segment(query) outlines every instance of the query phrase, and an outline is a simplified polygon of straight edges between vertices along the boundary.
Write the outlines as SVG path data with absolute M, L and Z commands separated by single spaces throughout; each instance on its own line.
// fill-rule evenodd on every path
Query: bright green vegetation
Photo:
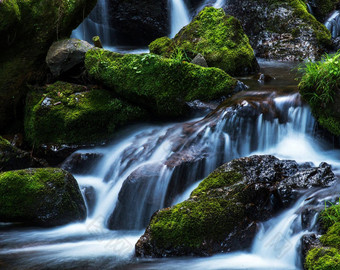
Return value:
M 95 142 L 112 137 L 116 128 L 132 121 L 145 118 L 145 112 L 140 108 L 122 101 L 112 96 L 112 93 L 105 90 L 62 82 L 57 82 L 39 91 L 33 88 L 27 99 L 27 103 L 25 123 L 25 129 L 26 137 L 32 144 L 51 143 L 84 143 Z
M 93 7 L 98 0 L 51 0 L 47 1 L 39 0 L 4 0 L 0 2 L 0 35 L 1 39 L 0 46 L 2 53 L 0 53 L 0 131 L 5 128 L 8 133 L 9 127 L 18 128 L 13 126 L 23 119 L 23 115 L 22 110 L 24 98 L 27 92 L 26 82 L 40 83 L 46 71 L 45 66 L 45 59 L 47 51 L 53 41 L 69 36 L 71 32 L 83 19 Z
M 305 67 L 300 69 L 304 72 L 304 74 L 299 85 L 299 91 L 306 101 L 310 104 L 313 114 L 321 125 L 335 135 L 340 136 L 340 112 L 338 108 L 340 99 L 339 84 L 340 86 L 340 53 L 338 53 L 333 56 L 325 55 L 321 61 L 315 62 L 308 62 Z
M 212 7 L 206 7 L 196 16 L 190 24 L 186 26 L 171 40 L 165 37 L 157 39 L 149 45 L 150 52 L 170 58 L 178 58 L 178 54 L 185 56 L 189 58 L 194 58 L 199 52 L 204 56 L 209 66 L 217 67 L 232 75 L 238 75 L 251 72 L 256 70 L 258 66 L 252 49 L 249 43 L 248 37 L 244 33 L 241 24 L 237 19 L 231 16 L 227 16 L 222 9 L 216 9 Z
M 334 248 L 315 248 L 310 251 L 309 252 L 307 258 L 306 257 L 305 268 L 308 270 L 340 270 L 340 255 L 339 250 L 338 250 Z
M 67 223 L 67 221 L 84 219 L 86 215 L 85 206 L 76 181 L 69 173 L 60 169 L 52 168 L 44 168 L 42 169 L 30 169 L 4 172 L 0 174 L 0 221 L 9 222 L 23 222 L 29 224 L 43 224 L 50 225 Z
M 86 53 L 85 64 L 86 68 L 89 74 L 99 82 L 112 91 L 118 96 L 125 99 L 134 104 L 137 104 L 151 112 L 156 116 L 165 117 L 171 117 L 183 115 L 186 108 L 185 102 L 197 99 L 204 100 L 213 100 L 232 93 L 237 81 L 221 70 L 216 68 L 205 68 L 179 60 L 172 59 L 168 59 L 152 54 L 137 55 L 129 54 L 123 55 L 100 49 L 92 49 Z
M 242 221 L 245 215 L 244 208 L 240 203 L 241 196 L 240 193 L 244 187 L 243 183 L 234 185 L 243 179 L 242 175 L 234 171 L 223 172 L 221 171 L 214 171 L 194 190 L 188 200 L 169 208 L 161 210 L 153 218 L 150 223 L 151 239 L 158 247 L 166 248 L 184 249 L 191 248 L 204 249 L 204 241 L 211 241 L 222 242 L 226 237 L 230 233 L 234 230 L 235 226 Z M 224 195 L 228 192 L 228 196 Z
M 321 224 L 326 233 L 321 236 L 320 240 L 323 246 L 324 247 L 315 248 L 309 251 L 305 262 L 305 266 L 307 270 L 340 270 L 340 205 L 332 205 L 331 207 L 327 208 L 321 213 L 320 218 Z

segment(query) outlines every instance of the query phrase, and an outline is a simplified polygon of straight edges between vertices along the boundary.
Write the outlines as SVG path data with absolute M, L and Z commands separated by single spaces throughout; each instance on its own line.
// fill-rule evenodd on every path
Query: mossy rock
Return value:
M 336 136 L 340 136 L 340 61 L 340 53 L 336 53 L 334 56 L 325 56 L 323 60 L 316 62 L 311 62 L 307 63 L 305 68 L 302 67 L 303 75 L 299 84 L 299 91 L 302 96 L 309 104 L 313 114 L 321 126 L 322 126 Z
M 251 157 L 236 159 L 219 167 L 200 183 L 198 187 L 192 192 L 189 199 L 174 206 L 160 210 L 154 214 L 145 232 L 136 244 L 136 255 L 140 257 L 162 257 L 192 255 L 208 256 L 218 252 L 228 252 L 238 250 L 244 250 L 250 248 L 257 231 L 257 223 L 267 220 L 283 209 L 290 206 L 301 194 L 299 189 L 307 189 L 313 186 L 329 186 L 335 182 L 336 178 L 328 166 L 321 165 L 315 168 L 298 165 L 295 161 L 287 160 L 279 160 L 272 156 L 251 156 Z M 327 179 L 331 179 L 330 183 Z
M 339 4 L 339 0 L 313 0 L 312 2 L 313 12 L 315 16 L 319 21 L 323 23 L 329 14 L 334 10 L 335 10 L 337 4 Z
M 209 66 L 219 68 L 231 75 L 239 75 L 251 73 L 258 69 L 258 65 L 252 49 L 240 23 L 237 19 L 231 16 L 227 16 L 222 9 L 216 9 L 212 7 L 206 7 L 196 16 L 190 24 L 182 28 L 180 32 L 171 40 L 165 37 L 156 40 L 149 45 L 150 52 L 170 58 L 178 58 L 178 55 L 193 58 L 199 53 L 203 55 Z
M 306 256 L 305 269 L 308 270 L 340 270 L 340 253 L 338 249 L 332 248 L 326 248 L 320 247 L 322 248 L 315 248 L 309 251 L 307 257 Z
M 138 55 L 132 54 L 127 54 L 123 55 L 111 52 L 101 49 L 93 49 L 87 52 L 85 60 L 85 65 L 88 72 L 96 81 L 112 91 L 118 96 L 123 98 L 146 109 L 159 117 L 172 117 L 184 115 L 186 107 L 186 102 L 197 99 L 204 100 L 211 100 L 226 96 L 232 93 L 237 83 L 237 81 L 222 70 L 215 68 L 204 68 L 181 60 L 167 59 L 157 55 L 151 54 Z
M 116 129 L 121 126 L 140 119 L 145 119 L 146 115 L 145 111 L 138 107 L 127 103 L 116 98 L 109 92 L 105 90 L 62 82 L 60 81 L 46 87 L 40 91 L 33 89 L 28 96 L 27 101 L 25 123 L 25 135 L 31 144 L 36 145 L 49 143 L 58 144 L 74 144 L 97 143 L 113 136 Z
M 23 117 L 23 109 L 25 96 L 28 90 L 26 86 L 27 81 L 36 83 L 43 81 L 47 70 L 45 62 L 46 53 L 53 41 L 69 36 L 73 30 L 93 8 L 98 0 L 52 0 L 48 1 L 40 0 L 5 0 L 0 2 L 0 49 L 2 52 L 0 55 L 0 132 L 9 132 L 9 129 L 20 130 Z
M 30 153 L 24 151 L 19 149 L 14 146 L 8 141 L 1 137 L 0 138 L 0 172 L 5 171 L 22 169 L 30 167 L 42 167 L 44 164 L 44 162 L 40 160 L 33 158 Z
M 331 36 L 327 28 L 308 12 L 307 6 L 304 0 L 229 0 L 226 9 L 227 13 L 234 16 L 240 20 L 253 48 L 254 48 L 257 57 L 287 61 L 302 61 L 305 59 L 319 59 L 324 52 L 328 49 L 331 44 Z
M 45 168 L 41 169 L 30 169 L 4 172 L 0 174 L 0 222 L 21 222 L 27 225 L 54 226 L 66 224 L 72 222 L 81 221 L 86 218 L 86 208 L 77 183 L 73 176 L 64 170 L 52 168 Z

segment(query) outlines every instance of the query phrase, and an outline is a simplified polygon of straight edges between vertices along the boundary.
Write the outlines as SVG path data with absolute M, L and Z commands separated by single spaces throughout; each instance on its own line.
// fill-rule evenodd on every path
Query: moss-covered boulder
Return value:
M 31 156 L 31 154 L 22 150 L 21 150 L 14 146 L 8 141 L 1 137 L 0 138 L 0 172 L 5 171 L 22 169 L 30 167 L 41 167 L 45 165 L 45 163 L 41 160 L 39 160 Z
M 157 55 L 151 54 L 138 55 L 130 54 L 123 55 L 111 52 L 101 49 L 94 49 L 87 52 L 85 60 L 85 65 L 88 72 L 97 82 L 102 84 L 107 88 L 111 90 L 117 95 L 152 112 L 155 116 L 166 117 L 182 116 L 186 108 L 186 102 L 197 99 L 204 100 L 211 100 L 226 96 L 232 93 L 238 81 L 221 70 L 216 68 L 205 68 L 179 60 L 167 59 Z
M 86 216 L 86 208 L 77 183 L 73 176 L 64 170 L 52 168 L 46 168 L 42 169 L 30 169 L 5 172 L 0 174 L 0 222 L 21 222 L 30 225 L 53 226 L 66 224 L 72 222 L 84 220 Z
M 318 21 L 314 16 L 309 13 L 305 1 L 301 0 L 229 0 L 226 9 L 227 14 L 231 14 L 241 21 L 246 33 L 249 37 L 250 43 L 256 52 L 256 56 L 266 58 L 288 61 L 299 61 L 309 58 L 314 60 L 320 58 L 326 47 L 331 44 L 331 35 L 324 25 Z
M 40 0 L 4 0 L 0 2 L 0 77 L 0 132 L 7 131 L 11 128 L 17 128 L 18 124 L 23 119 L 23 107 L 25 96 L 27 92 L 26 83 L 32 81 L 38 81 L 43 80 L 46 69 L 46 65 L 44 60 L 47 52 L 53 41 L 69 36 L 72 30 L 78 25 L 94 6 L 97 0 L 52 0 L 48 1 Z
M 77 85 L 59 81 L 51 85 L 47 86 L 40 91 L 33 89 L 28 96 L 27 101 L 25 123 L 25 134 L 30 143 L 36 145 L 48 143 L 61 144 L 65 143 L 69 144 L 94 143 L 112 137 L 116 128 L 123 125 L 139 119 L 144 119 L 146 115 L 145 111 L 138 107 L 122 101 L 116 98 L 108 91 L 88 86 Z
M 336 178 L 330 169 L 330 166 L 324 163 L 317 167 L 312 167 L 308 164 L 298 165 L 295 161 L 279 160 L 272 156 L 252 156 L 250 157 L 237 159 L 223 165 L 210 174 L 191 194 L 189 199 L 172 207 L 160 210 L 154 214 L 145 232 L 136 244 L 136 255 L 158 257 L 188 255 L 210 255 L 217 252 L 226 252 L 250 248 L 257 230 L 257 223 L 268 219 L 278 212 L 292 204 L 300 195 L 300 190 L 315 186 L 326 187 L 334 183 Z
M 309 250 L 305 259 L 305 270 L 340 270 L 340 210 L 340 205 L 334 205 L 321 212 L 319 219 L 320 226 L 325 233 L 320 238 L 321 245 L 320 245 Z
M 235 18 L 231 16 L 227 16 L 222 9 L 216 9 L 212 7 L 206 7 L 196 16 L 190 24 L 182 28 L 180 32 L 172 39 L 164 37 L 156 40 L 149 45 L 150 52 L 170 58 L 180 58 L 184 57 L 193 58 L 199 53 L 203 55 L 209 66 L 219 68 L 232 75 L 239 75 L 253 72 L 258 69 L 258 65 L 252 49 L 239 21 Z
M 301 69 L 304 73 L 299 84 L 299 90 L 304 99 L 309 103 L 313 114 L 321 126 L 322 126 L 336 136 L 340 136 L 340 61 L 340 53 L 338 53 L 332 56 L 325 56 L 322 61 L 316 62 L 308 62 L 305 67 Z

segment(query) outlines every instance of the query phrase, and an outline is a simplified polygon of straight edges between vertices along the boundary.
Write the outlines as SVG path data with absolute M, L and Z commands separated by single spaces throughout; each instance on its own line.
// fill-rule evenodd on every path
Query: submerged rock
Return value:
M 53 226 L 63 225 L 72 222 L 85 220 L 86 216 L 86 208 L 77 183 L 73 176 L 69 173 L 60 169 L 50 168 L 42 169 L 30 169 L 5 172 L 0 174 L 0 222 L 21 222 L 28 225 Z
M 46 58 L 46 62 L 50 70 L 54 77 L 57 77 L 70 70 L 78 65 L 84 66 L 85 55 L 87 51 L 94 47 L 86 41 L 76 39 L 72 37 L 71 39 L 67 39 L 55 42 L 52 45 L 49 49 Z
M 96 4 L 97 0 L 79 0 L 75 1 L 63 0 L 39 1 L 15 0 L 7 0 L 5 1 L 0 1 L 0 38 L 1 42 L 0 47 L 1 51 L 0 56 L 0 132 L 6 130 L 7 133 L 10 127 L 17 128 L 18 121 L 22 121 L 25 96 L 28 90 L 26 86 L 28 81 L 33 84 L 43 81 L 47 70 L 46 65 L 44 60 L 47 52 L 53 41 L 70 36 L 71 32 L 87 15 Z
M 57 82 L 44 88 L 43 92 L 33 89 L 27 99 L 25 122 L 25 134 L 27 139 L 33 144 L 38 146 L 42 144 L 52 143 L 57 144 L 73 144 L 98 143 L 113 136 L 113 132 L 118 127 L 136 120 L 145 118 L 146 112 L 137 106 L 131 105 L 116 98 L 112 94 L 106 90 L 63 82 Z
M 157 55 L 151 54 L 138 55 L 128 54 L 123 55 L 103 50 L 95 49 L 87 52 L 85 63 L 87 71 L 92 77 L 119 96 L 134 104 L 137 104 L 151 112 L 154 116 L 163 117 L 174 117 L 183 115 L 187 109 L 186 102 L 198 99 L 203 100 L 213 100 L 232 93 L 238 81 L 221 70 L 216 68 L 205 68 L 179 60 L 167 59 Z
M 307 7 L 304 1 L 296 0 L 277 0 L 273 1 L 269 0 L 241 0 L 230 0 L 225 9 L 227 14 L 231 14 L 240 20 L 250 40 L 250 43 L 254 49 L 257 57 L 282 60 L 287 61 L 300 61 L 304 59 L 315 59 L 320 58 L 321 54 L 325 51 L 325 48 L 331 44 L 331 36 L 329 32 L 322 23 L 318 22 L 314 16 L 308 13 Z
M 249 248 L 257 231 L 257 223 L 267 220 L 279 211 L 291 205 L 300 195 L 299 190 L 311 187 L 327 187 L 334 183 L 336 179 L 329 166 L 312 167 L 307 164 L 299 165 L 295 161 L 285 160 L 280 160 L 272 156 L 251 156 L 251 157 L 236 159 L 223 165 L 210 174 L 192 193 L 189 199 L 172 207 L 160 210 L 154 214 L 144 234 L 136 244 L 136 256 L 159 257 L 191 255 L 209 255 L 219 252 L 226 252 Z
M 178 34 L 172 39 L 164 37 L 153 41 L 149 46 L 150 52 L 170 58 L 177 58 L 181 56 L 186 56 L 190 58 L 194 58 L 199 53 L 203 55 L 209 67 L 217 67 L 232 75 L 239 75 L 251 73 L 258 69 L 258 65 L 252 48 L 249 43 L 248 37 L 244 33 L 240 22 L 232 16 L 227 16 L 222 9 L 216 9 L 212 7 L 207 7 L 200 12 L 193 20 L 190 24 L 182 28 Z

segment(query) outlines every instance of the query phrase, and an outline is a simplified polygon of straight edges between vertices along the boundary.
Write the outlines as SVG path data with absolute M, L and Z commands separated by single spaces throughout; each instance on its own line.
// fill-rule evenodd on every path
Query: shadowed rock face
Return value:
M 307 12 L 307 7 L 299 1 L 280 1 L 258 0 L 254 1 L 244 0 L 240 1 L 234 0 L 230 0 L 227 6 L 225 7 L 226 13 L 234 16 L 240 20 L 253 48 L 256 52 L 256 56 L 266 58 L 288 61 L 300 61 L 307 58 L 315 59 L 320 57 L 324 50 L 324 47 L 330 45 L 330 35 L 326 28 L 311 15 Z
M 167 35 L 169 32 L 169 16 L 167 0 L 156 1 L 150 0 L 135 1 L 131 0 L 126 1 L 116 0 L 109 1 L 110 22 L 112 27 L 116 29 L 119 35 L 123 35 L 122 38 L 126 40 L 128 44 L 146 44 L 159 37 Z
M 251 156 L 251 157 L 236 159 L 219 167 L 204 180 L 200 184 L 192 193 L 188 200 L 172 207 L 160 210 L 154 214 L 144 234 L 136 244 L 136 256 L 156 257 L 190 255 L 209 255 L 219 252 L 227 252 L 235 250 L 246 249 L 250 247 L 257 231 L 257 223 L 267 220 L 279 211 L 288 207 L 298 199 L 301 190 L 313 187 L 327 187 L 333 184 L 336 179 L 329 165 L 324 162 L 315 168 L 309 163 L 299 164 L 291 160 L 280 160 L 272 156 Z

